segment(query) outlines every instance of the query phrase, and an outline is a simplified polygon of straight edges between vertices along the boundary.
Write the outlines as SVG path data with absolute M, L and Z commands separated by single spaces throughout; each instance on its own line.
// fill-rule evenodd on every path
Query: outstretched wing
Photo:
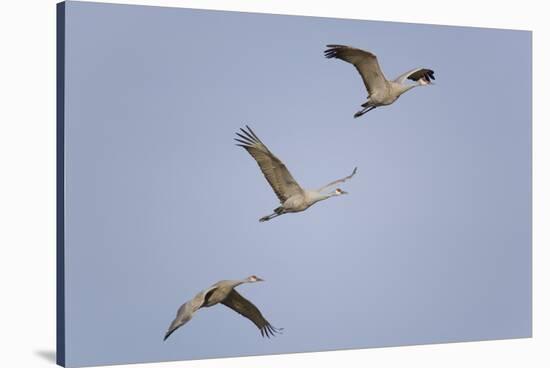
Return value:
M 263 316 L 257 307 L 233 289 L 229 295 L 225 299 L 222 303 L 248 319 L 251 321 L 260 329 L 262 336 L 270 338 L 270 335 L 275 337 L 275 333 L 280 333 L 281 329 L 273 327 Z
M 334 181 L 318 189 L 317 191 L 320 192 L 328 188 L 337 184 L 342 183 L 350 179 L 355 175 L 357 171 L 357 167 L 355 167 L 352 173 L 349 175 L 345 177 Z
M 255 134 L 250 127 L 246 126 L 248 130 L 240 129 L 243 134 L 237 132 L 236 134 L 241 138 L 235 138 L 235 140 L 240 143 L 236 145 L 245 148 L 256 161 L 265 177 L 280 201 L 282 203 L 292 196 L 304 192 L 300 186 L 292 176 L 284 164 L 272 153 L 268 149 Z
M 192 299 L 181 305 L 177 312 L 176 317 L 172 322 L 169 327 L 164 337 L 164 341 L 176 330 L 180 327 L 187 323 L 193 316 L 196 311 L 201 308 L 205 301 L 207 294 L 215 289 L 217 287 L 211 287 L 205 290 L 204 290 L 199 293 Z
M 327 45 L 328 49 L 324 53 L 326 58 L 337 58 L 352 64 L 354 65 L 361 76 L 369 94 L 372 95 L 375 90 L 384 91 L 388 88 L 388 84 L 379 64 L 376 55 L 370 52 L 363 50 L 342 45 Z
M 429 84 L 430 80 L 435 80 L 434 71 L 430 69 L 422 68 L 417 68 L 412 70 L 411 70 L 401 75 L 395 79 L 395 82 L 399 83 L 403 83 L 406 79 L 417 81 L 422 78 L 424 78 Z

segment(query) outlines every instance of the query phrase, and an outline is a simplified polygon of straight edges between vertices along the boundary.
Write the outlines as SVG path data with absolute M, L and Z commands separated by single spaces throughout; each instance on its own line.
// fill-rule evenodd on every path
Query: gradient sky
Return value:
M 66 304 L 67 362 L 69 366 L 172 360 L 523 337 L 531 336 L 531 32 L 163 8 L 68 2 L 66 24 Z M 348 174 L 358 165 L 358 175 L 342 186 L 350 195 L 327 200 L 302 213 L 285 215 L 264 224 L 257 221 L 279 204 L 253 159 L 233 142 L 234 132 L 247 122 L 270 149 L 283 160 L 301 185 L 313 189 Z M 375 52 L 388 79 L 420 65 L 435 69 L 437 86 L 415 89 L 390 107 L 379 108 L 358 119 L 351 118 L 367 97 L 361 80 L 351 64 L 323 58 L 326 43 L 348 44 Z M 179 305 L 219 279 L 239 279 L 253 273 L 268 281 L 239 287 L 239 292 L 258 306 L 272 325 L 285 328 L 285 334 L 267 341 L 251 323 L 222 305 L 198 311 L 194 319 L 164 342 L 162 338 Z

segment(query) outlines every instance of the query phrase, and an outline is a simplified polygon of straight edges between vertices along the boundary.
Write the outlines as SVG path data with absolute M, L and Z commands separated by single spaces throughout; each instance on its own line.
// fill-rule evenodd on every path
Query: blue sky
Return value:
M 403 345 L 531 336 L 531 32 L 452 27 L 70 2 L 67 7 L 66 74 L 66 304 L 68 365 L 89 365 Z M 357 165 L 359 173 L 343 186 L 351 195 L 327 200 L 302 213 L 286 215 L 264 224 L 256 221 L 279 204 L 250 155 L 232 143 L 235 130 L 247 123 L 269 148 L 284 161 L 299 183 L 311 189 L 346 175 Z M 351 118 L 367 94 L 352 65 L 322 57 L 326 43 L 348 44 L 375 52 L 388 79 L 420 65 L 436 70 L 437 86 L 412 90 L 391 107 L 379 108 L 358 119 Z M 241 279 L 254 273 L 268 281 L 240 287 L 238 292 L 255 303 L 274 326 L 286 328 L 284 335 L 267 341 L 251 323 L 222 305 L 199 311 L 192 321 L 163 342 L 162 337 L 180 304 L 219 279 Z

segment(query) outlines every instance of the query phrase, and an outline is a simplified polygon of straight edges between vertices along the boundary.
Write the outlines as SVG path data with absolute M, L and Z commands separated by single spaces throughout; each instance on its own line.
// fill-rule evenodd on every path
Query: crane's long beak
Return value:
M 256 277 L 257 281 L 266 281 L 264 279 L 257 277 L 257 279 Z

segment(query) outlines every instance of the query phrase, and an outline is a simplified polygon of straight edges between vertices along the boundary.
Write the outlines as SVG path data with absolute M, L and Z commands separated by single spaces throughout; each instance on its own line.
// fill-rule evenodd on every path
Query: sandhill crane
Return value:
M 430 69 L 422 68 L 417 68 L 409 71 L 401 75 L 392 81 L 386 79 L 379 65 L 376 55 L 368 51 L 341 45 L 327 45 L 328 49 L 324 51 L 325 58 L 337 58 L 354 65 L 361 76 L 368 92 L 367 101 L 361 105 L 363 109 L 354 114 L 354 118 L 357 118 L 379 106 L 389 105 L 396 101 L 402 94 L 417 86 L 424 86 L 432 84 L 431 80 L 435 80 L 434 71 Z M 416 83 L 406 83 L 407 79 Z
M 253 275 L 241 280 L 223 280 L 200 292 L 192 299 L 185 303 L 178 309 L 176 317 L 170 325 L 164 337 L 164 341 L 177 329 L 187 323 L 198 309 L 205 307 L 209 307 L 221 303 L 250 320 L 260 329 L 262 336 L 267 337 L 274 336 L 275 333 L 281 333 L 282 329 L 275 328 L 266 320 L 256 306 L 239 294 L 235 289 L 238 286 L 245 283 L 253 283 L 265 280 Z
M 355 175 L 357 168 L 353 170 L 352 174 L 344 178 L 336 180 L 316 190 L 304 190 L 296 181 L 286 167 L 261 141 L 251 129 L 250 127 L 246 126 L 248 130 L 240 129 L 243 134 L 235 133 L 242 139 L 236 138 L 237 145 L 246 149 L 257 162 L 265 177 L 280 201 L 281 205 L 273 210 L 275 213 L 260 218 L 259 221 L 263 222 L 286 213 L 299 212 L 303 211 L 320 201 L 336 196 L 339 196 L 348 193 L 338 188 L 328 193 L 324 193 L 324 191 L 339 183 L 342 183 Z

